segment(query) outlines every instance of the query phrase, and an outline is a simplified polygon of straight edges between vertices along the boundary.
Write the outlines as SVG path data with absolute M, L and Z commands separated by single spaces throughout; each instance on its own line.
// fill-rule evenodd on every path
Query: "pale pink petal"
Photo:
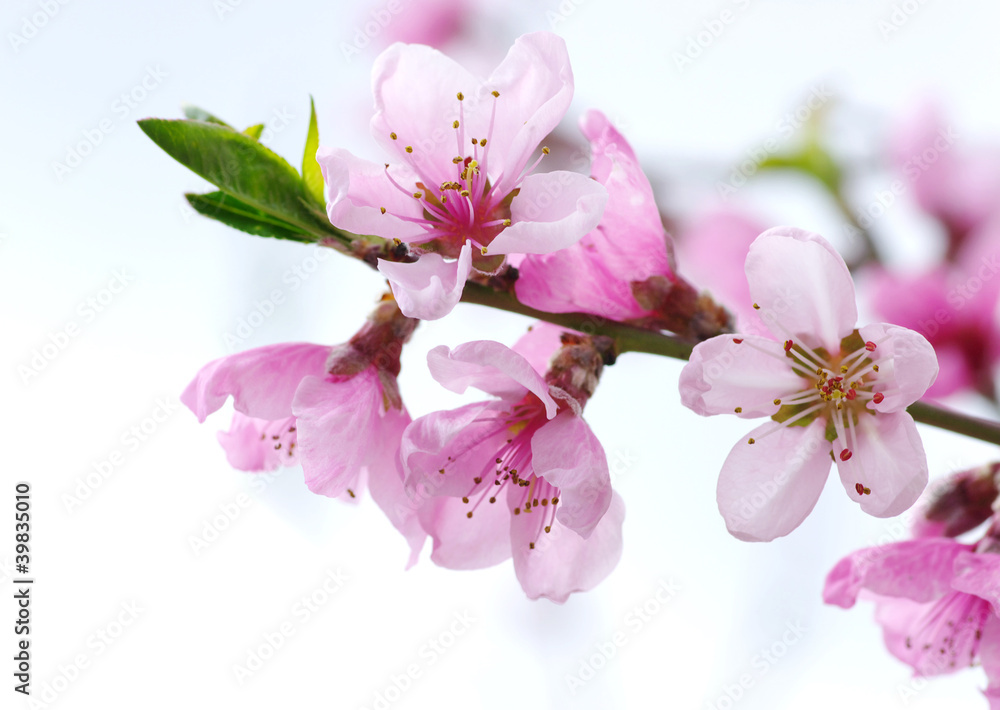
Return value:
M 378 260 L 378 270 L 388 279 L 401 312 L 407 317 L 431 320 L 442 318 L 449 313 L 460 300 L 467 279 L 471 271 L 471 245 L 466 241 L 457 260 L 447 261 L 438 254 L 429 253 L 421 255 L 416 262 L 406 263 Z
M 774 415 L 781 408 L 773 400 L 807 389 L 811 385 L 792 370 L 793 359 L 787 357 L 782 345 L 770 339 L 758 336 L 737 334 L 717 336 L 696 345 L 679 378 L 679 386 L 682 403 L 700 415 L 705 416 L 736 413 L 743 418 L 754 418 Z
M 859 550 L 840 560 L 827 577 L 823 594 L 824 602 L 847 608 L 852 607 L 863 589 L 885 597 L 904 597 L 919 603 L 931 602 L 952 590 L 951 581 L 956 559 L 972 547 L 947 538 L 927 538 L 898 542 Z
M 465 25 L 472 19 L 473 11 L 471 0 L 411 0 L 397 4 L 391 18 L 384 29 L 385 38 L 389 43 L 396 42 L 416 43 L 439 48 L 457 37 Z M 379 8 L 383 14 L 387 10 Z M 386 3 L 385 8 L 391 7 Z
M 479 569 L 497 564 L 511 557 L 510 509 L 499 500 L 495 505 L 484 502 L 476 510 L 472 519 L 467 517 L 470 507 L 458 498 L 450 497 L 427 497 L 418 510 L 420 522 L 433 541 L 432 561 L 437 565 L 451 569 Z
M 500 400 L 470 404 L 450 411 L 437 411 L 416 419 L 404 431 L 400 447 L 406 487 L 410 492 L 423 498 L 434 496 L 470 496 L 492 485 L 495 457 L 510 436 L 505 417 L 508 404 Z M 478 476 L 484 479 L 477 486 L 472 479 Z
M 857 317 L 853 280 L 842 257 L 820 235 L 789 227 L 776 227 L 761 234 L 750 247 L 745 266 L 751 297 L 760 308 L 758 315 L 777 339 L 801 340 L 810 347 L 824 346 L 829 352 L 839 352 L 841 339 L 853 332 Z
M 490 254 L 507 254 L 511 253 L 540 254 L 557 251 L 573 245 L 599 224 L 607 198 L 607 192 L 602 185 L 582 175 L 565 171 L 555 171 L 530 175 L 520 183 L 520 193 L 511 202 L 511 218 L 513 223 L 492 240 L 488 248 Z
M 403 432 L 410 422 L 410 416 L 405 412 L 391 407 L 383 416 L 376 436 L 369 440 L 368 485 L 372 498 L 394 526 L 406 539 L 411 551 L 407 568 L 415 564 L 427 536 L 420 523 L 417 513 L 420 503 L 405 492 L 403 479 L 404 475 L 400 458 L 400 443 Z
M 730 533 L 739 539 L 747 541 L 769 541 L 788 534 L 798 526 L 815 506 L 829 473 L 829 444 L 825 439 L 825 425 L 820 419 L 805 427 L 783 427 L 765 437 L 777 424 L 768 422 L 754 430 L 734 447 L 722 467 L 717 488 L 718 506 Z M 755 438 L 755 444 L 748 444 L 749 438 Z
M 856 436 L 852 438 L 848 429 L 846 442 L 839 437 L 832 443 L 841 480 L 850 498 L 858 502 L 866 513 L 878 517 L 892 517 L 900 514 L 912 506 L 926 487 L 928 479 L 928 468 L 922 442 L 912 417 L 906 411 L 893 413 L 880 413 L 874 416 L 861 416 L 855 428 Z M 841 459 L 843 449 L 851 449 L 852 455 L 845 461 Z M 858 494 L 857 483 L 870 490 L 870 494 Z
M 585 539 L 569 528 L 557 522 L 551 528 L 551 533 L 539 532 L 528 515 L 513 516 L 510 528 L 510 537 L 516 575 L 527 596 L 532 599 L 543 597 L 560 604 L 564 603 L 570 594 L 590 590 L 605 578 L 616 566 L 622 554 L 622 526 L 625 510 L 621 497 L 614 493 L 607 511 L 589 537 Z M 532 542 L 536 543 L 533 550 L 528 544 Z
M 990 553 L 977 554 L 969 550 L 959 555 L 955 563 L 955 575 L 952 581 L 952 587 L 956 590 L 977 596 L 989 602 L 995 615 L 1000 616 L 1000 554 Z
M 235 409 L 248 416 L 260 419 L 276 420 L 292 416 L 292 399 L 301 380 L 308 375 L 321 375 L 325 373 L 325 364 L 331 347 L 304 343 L 283 343 L 252 349 L 213 361 L 203 367 L 179 398 L 202 422 L 211 413 L 219 409 L 229 396 L 233 396 Z
M 553 131 L 566 113 L 573 95 L 573 76 L 564 40 L 548 31 L 523 35 L 517 39 L 505 58 L 487 81 L 486 90 L 497 90 L 500 95 L 495 101 L 496 113 L 489 154 L 490 172 L 501 169 L 504 175 L 497 184 L 501 195 L 514 188 L 532 153 L 547 135 Z M 493 105 L 491 97 L 487 95 L 482 102 L 482 112 L 488 117 Z
M 299 460 L 290 444 L 296 441 L 295 418 L 291 417 L 279 420 L 266 420 L 249 417 L 238 412 L 234 412 L 230 430 L 226 432 L 221 431 L 217 433 L 217 437 L 225 452 L 229 464 L 237 469 L 250 472 L 270 471 L 282 466 L 296 466 Z M 280 442 L 281 448 L 275 448 Z
M 558 521 L 584 538 L 588 538 L 610 505 L 612 493 L 607 457 L 599 441 L 585 421 L 567 409 L 542 426 L 532 437 L 532 463 L 535 474 L 560 490 L 560 501 L 557 514 Z
M 566 332 L 575 333 L 575 331 L 544 321 L 538 321 L 529 326 L 528 331 L 512 346 L 512 350 L 525 358 L 536 372 L 541 373 L 547 372 L 552 357 L 558 349 L 562 348 L 561 335 Z
M 320 148 L 316 157 L 321 167 L 328 190 L 327 212 L 331 223 L 338 228 L 360 235 L 376 235 L 386 239 L 399 239 L 405 242 L 417 241 L 428 233 L 418 224 L 399 217 L 418 219 L 423 217 L 421 203 L 409 193 L 404 193 L 390 181 L 384 164 L 377 164 L 359 159 L 346 150 Z M 388 171 L 399 185 L 413 185 L 419 179 L 408 167 L 395 165 Z
M 366 460 L 372 443 L 370 439 L 378 437 L 383 401 L 381 387 L 374 369 L 369 369 L 347 380 L 333 381 L 329 378 L 308 377 L 303 380 L 296 394 L 293 407 L 297 419 L 298 447 L 307 486 L 315 493 L 333 497 L 338 496 L 357 484 L 357 477 Z
M 483 340 L 464 343 L 451 350 L 446 346 L 438 346 L 429 352 L 427 357 L 430 374 L 441 384 L 453 392 L 463 393 L 471 386 L 498 397 L 515 402 L 531 391 L 545 404 L 547 418 L 554 417 L 558 406 L 549 394 L 548 386 L 541 374 L 534 369 L 527 359 L 503 345 L 494 341 Z
M 901 411 L 914 402 L 921 398 L 934 381 L 938 373 L 938 362 L 933 348 L 926 338 L 912 330 L 889 324 L 871 324 L 859 329 L 861 339 L 876 345 L 871 357 L 879 366 L 879 373 L 865 376 L 869 380 L 873 375 L 878 378 L 873 381 L 872 390 L 884 393 L 884 399 L 878 404 L 871 402 L 868 407 L 879 412 L 894 412 Z
M 480 82 L 470 73 L 454 61 L 436 50 L 422 45 L 394 44 L 379 55 L 374 64 L 372 83 L 376 112 L 371 121 L 372 135 L 388 154 L 407 164 L 419 164 L 423 179 L 434 187 L 454 178 L 452 159 L 456 154 L 456 132 L 452 125 L 459 116 L 458 92 L 476 97 Z M 466 100 L 464 117 L 466 136 L 486 136 L 488 114 L 480 118 L 472 101 Z M 405 151 L 407 146 L 413 147 L 412 154 Z M 394 132 L 398 137 L 394 140 L 390 137 Z

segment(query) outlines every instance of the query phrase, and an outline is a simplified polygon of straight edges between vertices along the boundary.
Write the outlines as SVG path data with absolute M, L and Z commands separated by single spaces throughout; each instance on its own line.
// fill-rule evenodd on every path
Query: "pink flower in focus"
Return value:
M 370 123 L 375 140 L 399 163 L 385 166 L 360 160 L 344 149 L 322 149 L 317 153 L 329 191 L 328 215 L 332 223 L 343 230 L 405 241 L 419 258 L 410 264 L 379 260 L 379 270 L 387 277 L 404 315 L 431 320 L 446 315 L 456 304 L 473 269 L 486 275 L 498 272 L 508 254 L 545 253 L 571 246 L 598 223 L 607 195 L 603 187 L 583 176 L 565 171 L 529 175 L 547 151 L 529 166 L 530 156 L 563 116 L 572 98 L 573 80 L 564 41 L 550 33 L 538 33 L 522 36 L 485 83 L 429 46 L 395 44 L 380 55 L 372 73 L 377 112 Z
M 876 619 L 883 628 L 885 643 L 892 654 L 912 667 L 918 676 L 943 675 L 981 662 L 990 682 L 986 692 L 992 710 L 1000 710 L 1000 556 L 995 549 L 984 550 L 982 546 L 966 545 L 947 538 L 925 538 L 860 550 L 841 560 L 828 575 L 824 590 L 824 602 L 846 608 L 851 608 L 859 597 L 871 599 L 876 602 Z
M 402 448 L 407 490 L 424 502 L 419 511 L 420 520 L 434 541 L 432 561 L 452 569 L 472 569 L 494 565 L 512 556 L 517 577 L 530 599 L 544 597 L 561 604 L 571 593 L 590 589 L 608 574 L 620 558 L 624 504 L 612 490 L 605 452 L 579 413 L 587 392 L 569 392 L 547 381 L 561 381 L 558 363 L 545 379 L 523 356 L 493 341 L 477 341 L 450 350 L 442 345 L 428 353 L 430 373 L 447 388 L 462 393 L 471 385 L 498 398 L 417 418 L 404 434 Z M 599 364 L 582 365 L 579 356 L 563 348 L 565 372 L 583 373 L 586 389 L 595 386 Z
M 593 179 L 608 190 L 608 201 L 599 224 L 576 244 L 554 253 L 526 256 L 518 267 L 519 277 L 515 284 L 517 297 L 522 303 L 547 312 L 586 312 L 621 321 L 649 316 L 652 312 L 638 303 L 632 294 L 632 284 L 656 275 L 674 279 L 669 256 L 670 237 L 664 230 L 650 185 L 630 145 L 601 111 L 590 110 L 579 122 L 583 134 L 591 142 Z
M 307 485 L 312 492 L 334 497 L 355 497 L 367 481 L 372 497 L 410 543 L 412 565 L 425 538 L 403 488 L 401 466 L 398 455 L 401 436 L 411 419 L 401 401 L 396 383 L 401 349 L 417 322 L 403 317 L 392 301 L 383 302 L 349 343 L 336 347 L 299 343 L 265 346 L 219 359 L 204 366 L 180 397 L 202 422 L 232 395 L 235 411 L 230 431 L 218 435 L 232 466 L 247 471 L 271 470 L 280 465 L 302 464 Z
M 697 345 L 679 380 L 682 403 L 703 416 L 732 413 L 743 418 L 772 417 L 733 448 L 722 468 L 718 484 L 718 504 L 730 533 L 743 540 L 764 541 L 788 534 L 799 525 L 815 505 L 827 477 L 832 456 L 846 491 L 867 513 L 880 517 L 896 516 L 914 503 L 927 482 L 927 463 L 915 424 L 906 410 L 932 384 L 938 370 L 932 347 L 920 334 L 894 325 L 874 324 L 855 329 L 857 314 L 853 283 L 844 261 L 821 236 L 782 226 L 763 233 L 751 246 L 746 261 L 746 276 L 756 309 L 772 337 L 748 334 L 718 336 Z

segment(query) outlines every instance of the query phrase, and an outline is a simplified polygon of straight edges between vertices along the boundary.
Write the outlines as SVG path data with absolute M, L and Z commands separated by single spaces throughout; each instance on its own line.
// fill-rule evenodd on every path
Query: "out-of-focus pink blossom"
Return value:
M 955 255 L 969 234 L 997 214 L 1000 203 L 1000 149 L 983 147 L 971 152 L 957 145 L 959 137 L 953 125 L 949 124 L 937 104 L 926 102 L 909 111 L 893 132 L 890 150 L 893 161 L 912 187 L 913 193 L 921 207 L 942 222 L 949 236 L 948 254 Z
M 941 375 L 927 394 L 933 397 L 944 396 L 963 389 L 973 389 L 991 398 L 996 398 L 994 368 L 1000 357 L 1000 324 L 997 319 L 1000 302 L 1000 211 L 997 216 L 978 229 L 966 239 L 953 260 L 920 274 L 900 274 L 878 267 L 870 268 L 870 300 L 877 313 L 888 321 L 910 328 L 924 335 L 934 347 L 941 365 Z
M 505 264 L 505 254 L 547 253 L 572 245 L 598 223 L 608 195 L 600 184 L 572 172 L 531 173 L 544 155 L 528 164 L 537 147 L 564 115 L 573 95 L 573 79 L 564 41 L 551 33 L 523 35 L 485 83 L 429 46 L 395 44 L 377 58 L 372 76 L 377 111 L 370 126 L 376 140 L 398 163 L 379 165 L 362 160 L 343 149 L 321 149 L 317 154 L 329 191 L 328 215 L 333 224 L 345 230 L 405 241 L 419 258 L 413 263 L 379 262 L 379 269 L 389 280 L 404 315 L 433 320 L 447 314 L 460 299 L 465 281 L 474 272 L 493 275 Z
M 415 499 L 425 501 L 419 512 L 421 522 L 434 541 L 433 562 L 454 569 L 471 569 L 494 565 L 512 556 L 518 579 L 529 598 L 545 597 L 562 604 L 571 593 L 590 589 L 608 574 L 620 557 L 624 505 L 611 488 L 609 470 L 604 450 L 579 413 L 596 382 L 600 361 L 581 364 L 590 355 L 562 351 L 546 378 L 523 356 L 493 341 L 476 341 L 450 350 L 444 345 L 429 352 L 428 361 L 432 376 L 451 390 L 462 393 L 471 385 L 497 398 L 416 419 L 403 435 L 402 453 L 407 487 Z M 560 371 L 559 358 L 569 369 Z M 577 375 L 563 377 L 570 369 Z
M 885 643 L 892 654 L 912 667 L 917 675 L 928 676 L 950 673 L 981 662 L 990 683 L 985 693 L 994 710 L 1000 697 L 1000 556 L 988 536 L 979 546 L 962 544 L 948 538 L 925 538 L 860 550 L 842 559 L 827 576 L 823 601 L 846 608 L 851 608 L 859 597 L 875 600 L 876 619 L 883 628 Z
M 882 518 L 897 515 L 914 503 L 928 481 L 927 463 L 916 426 L 905 408 L 921 397 L 937 375 L 937 362 L 930 344 L 920 334 L 894 325 L 874 324 L 855 329 L 857 314 L 853 282 L 843 259 L 821 236 L 782 226 L 765 232 L 751 245 L 746 261 L 746 276 L 755 308 L 772 336 L 744 334 L 718 336 L 697 345 L 679 380 L 682 402 L 700 415 L 733 414 L 743 418 L 769 417 L 773 420 L 756 428 L 733 448 L 722 469 L 718 484 L 718 506 L 731 533 L 742 540 L 765 541 L 787 534 L 798 526 L 815 505 L 829 473 L 831 458 L 836 462 L 844 488 L 865 512 Z

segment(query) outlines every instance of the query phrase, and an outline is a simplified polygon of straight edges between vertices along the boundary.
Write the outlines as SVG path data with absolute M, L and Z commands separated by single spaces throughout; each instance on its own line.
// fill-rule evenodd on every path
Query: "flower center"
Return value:
M 501 173 L 492 181 L 489 176 L 489 156 L 496 115 L 496 106 L 500 93 L 492 90 L 492 111 L 485 137 L 466 136 L 464 104 L 465 96 L 461 91 L 456 94 L 460 116 L 449 125 L 455 135 L 457 150 L 449 165 L 432 164 L 431 148 L 442 140 L 443 132 L 435 132 L 434 137 L 405 145 L 403 158 L 418 178 L 411 187 L 400 184 L 389 172 L 389 163 L 385 164 L 387 177 L 398 190 L 420 202 L 423 214 L 419 218 L 394 215 L 401 219 L 419 224 L 427 235 L 413 241 L 425 251 L 439 253 L 446 257 L 457 258 L 467 239 L 478 249 L 480 258 L 487 255 L 489 245 L 502 230 L 511 225 L 510 204 L 518 192 L 517 188 L 524 176 L 531 172 L 549 150 L 543 147 L 542 156 L 513 180 Z M 401 138 L 395 131 L 389 137 L 395 141 Z

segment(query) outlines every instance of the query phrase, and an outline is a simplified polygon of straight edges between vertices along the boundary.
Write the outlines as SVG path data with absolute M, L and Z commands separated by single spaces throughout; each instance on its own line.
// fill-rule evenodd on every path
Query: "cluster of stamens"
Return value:
M 756 438 L 748 438 L 748 444 L 754 444 L 760 439 L 804 419 L 808 421 L 818 416 L 832 423 L 839 441 L 846 445 L 836 454 L 841 461 L 848 462 L 857 446 L 857 426 L 862 416 L 878 414 L 875 410 L 866 408 L 869 401 L 877 405 L 883 401 L 886 393 L 877 389 L 879 366 L 876 360 L 877 345 L 870 340 L 853 352 L 832 357 L 824 357 L 809 347 L 789 337 L 783 344 L 784 358 L 789 360 L 793 371 L 803 378 L 804 388 L 783 394 L 773 399 L 773 404 L 782 408 L 774 415 L 775 425 Z M 859 495 L 869 495 L 871 490 L 860 482 L 855 485 Z M 751 342 L 746 344 L 775 358 L 780 356 Z M 738 346 L 746 341 L 741 338 L 732 338 Z M 735 407 L 736 414 L 742 413 L 743 407 Z
M 444 166 L 430 164 L 426 156 L 411 145 L 405 145 L 406 161 L 418 177 L 413 189 L 404 187 L 389 172 L 389 163 L 385 164 L 386 174 L 391 184 L 401 192 L 421 202 L 423 213 L 420 218 L 394 215 L 400 219 L 418 224 L 428 233 L 425 238 L 412 240 L 417 243 L 439 239 L 445 242 L 444 256 L 455 257 L 468 238 L 485 256 L 492 240 L 505 228 L 511 225 L 509 198 L 515 186 L 537 166 L 543 156 L 550 152 L 542 147 L 542 156 L 518 176 L 498 175 L 494 182 L 488 176 L 489 143 L 494 129 L 498 91 L 492 91 L 493 105 L 486 138 L 470 137 L 472 154 L 466 154 L 464 94 L 458 91 L 459 117 L 450 124 L 456 135 L 457 154 L 451 159 L 457 178 L 438 181 L 436 190 L 430 176 L 441 175 Z M 388 136 L 394 141 L 399 140 L 399 135 L 393 131 Z M 380 207 L 381 214 L 386 214 L 386 207 Z
M 550 534 L 559 501 L 559 489 L 534 474 L 531 467 L 530 438 L 536 427 L 529 422 L 538 419 L 536 410 L 542 405 L 538 402 L 518 405 L 502 423 L 513 436 L 506 439 L 492 462 L 485 467 L 481 474 L 474 477 L 467 495 L 462 497 L 462 503 L 473 506 L 466 513 L 467 518 L 472 519 L 476 510 L 485 502 L 495 505 L 502 494 L 511 495 L 505 488 L 513 486 L 522 491 L 513 510 L 515 516 L 532 514 L 541 509 L 537 531 L 529 545 L 529 549 L 535 549 L 536 543 L 542 532 Z M 482 483 L 492 477 L 492 486 Z M 441 468 L 437 473 L 444 475 L 447 468 Z M 531 394 L 527 398 L 536 399 Z

